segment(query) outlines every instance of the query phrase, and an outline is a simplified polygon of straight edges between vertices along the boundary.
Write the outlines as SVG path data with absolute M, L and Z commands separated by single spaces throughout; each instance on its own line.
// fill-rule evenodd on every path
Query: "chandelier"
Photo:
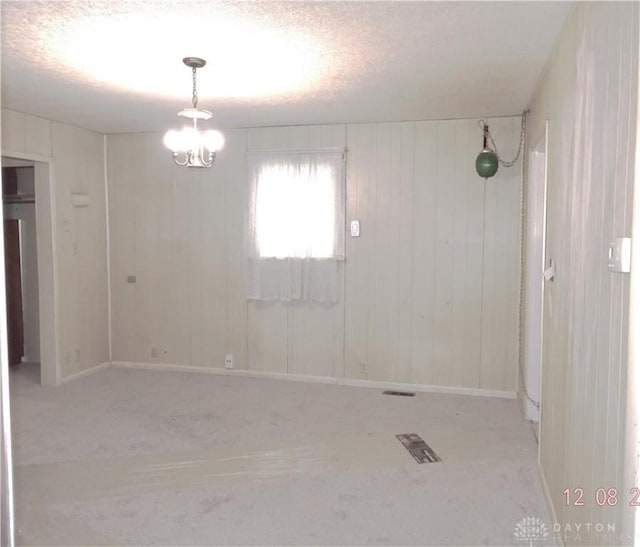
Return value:
M 187 126 L 180 130 L 170 130 L 165 133 L 163 141 L 165 146 L 172 151 L 172 155 L 175 163 L 181 166 L 200 168 L 211 167 L 215 160 L 216 152 L 224 146 L 224 137 L 219 131 L 213 130 L 199 131 L 197 126 L 198 120 L 209 120 L 212 116 L 212 112 L 198 108 L 198 100 L 196 84 L 196 70 L 206 65 L 206 60 L 196 57 L 187 57 L 183 59 L 184 64 L 192 69 L 193 90 L 192 99 L 192 108 L 183 109 L 178 115 L 193 121 L 193 127 Z
M 478 124 L 483 133 L 483 148 L 476 158 L 476 171 L 480 177 L 487 179 L 493 177 L 497 172 L 499 165 L 506 167 L 512 167 L 518 160 L 524 148 L 524 144 L 526 131 L 526 116 L 529 111 L 523 111 L 521 118 L 521 131 L 519 148 L 515 157 L 512 161 L 505 161 L 499 156 L 495 142 L 489 130 L 489 126 L 485 120 L 479 120 Z

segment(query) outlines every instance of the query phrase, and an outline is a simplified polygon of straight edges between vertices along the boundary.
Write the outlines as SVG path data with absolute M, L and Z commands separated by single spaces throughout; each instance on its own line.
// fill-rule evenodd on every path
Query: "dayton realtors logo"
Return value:
M 599 522 L 595 523 L 590 522 L 582 523 L 567 523 L 563 524 L 555 522 L 553 526 L 554 536 L 558 541 L 564 544 L 571 543 L 595 545 L 596 544 L 608 544 L 619 543 L 626 544 L 628 540 L 616 533 L 615 523 L 603 523 Z
M 530 547 L 533 547 L 535 541 L 542 541 L 549 537 L 549 532 L 545 523 L 539 517 L 525 517 L 515 525 L 514 535 L 518 541 L 528 541 Z

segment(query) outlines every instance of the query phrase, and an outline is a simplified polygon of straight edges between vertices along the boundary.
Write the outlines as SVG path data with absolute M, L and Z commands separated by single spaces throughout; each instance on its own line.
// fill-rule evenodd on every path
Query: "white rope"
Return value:
M 524 373 L 524 340 L 525 330 L 524 325 L 525 309 L 526 256 L 526 215 L 527 209 L 525 175 L 526 177 L 526 154 L 522 154 L 521 173 L 521 185 L 520 208 L 521 212 L 520 225 L 520 283 L 518 329 L 518 360 L 520 376 L 520 384 L 527 399 L 536 409 L 540 409 L 540 402 L 531 397 L 526 383 L 526 379 Z M 522 116 L 522 122 L 521 141 L 519 150 L 513 165 L 526 145 L 526 116 L 527 112 L 525 111 Z

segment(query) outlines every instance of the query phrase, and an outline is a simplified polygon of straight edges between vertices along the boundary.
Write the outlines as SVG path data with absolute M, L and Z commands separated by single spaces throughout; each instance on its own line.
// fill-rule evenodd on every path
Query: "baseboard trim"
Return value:
M 107 368 L 111 366 L 111 362 L 105 362 L 85 370 L 77 372 L 63 378 L 61 383 L 64 384 L 95 373 Z
M 136 362 L 122 361 L 112 361 L 111 366 L 118 368 L 123 368 L 177 372 L 186 372 L 210 374 L 223 376 L 227 376 L 274 379 L 310 383 L 336 384 L 336 379 L 329 377 L 300 375 L 262 371 L 258 371 L 239 369 L 228 369 L 212 367 L 203 367 L 161 363 Z
M 181 372 L 201 373 L 228 376 L 283 380 L 299 382 L 337 385 L 353 387 L 439 393 L 499 398 L 516 399 L 516 392 L 459 387 L 437 386 L 422 384 L 398 383 L 390 382 L 316 376 L 237 369 L 229 369 L 210 367 L 204 367 L 159 363 L 119 361 L 114 361 L 110 364 L 114 367 L 123 368 Z
M 341 378 L 336 382 L 340 385 L 355 387 L 365 387 L 378 389 L 434 393 L 464 395 L 468 395 L 484 397 L 515 399 L 517 395 L 515 392 L 496 390 L 490 390 L 475 388 L 440 386 L 424 384 L 400 383 L 381 381 L 375 381 L 345 378 Z

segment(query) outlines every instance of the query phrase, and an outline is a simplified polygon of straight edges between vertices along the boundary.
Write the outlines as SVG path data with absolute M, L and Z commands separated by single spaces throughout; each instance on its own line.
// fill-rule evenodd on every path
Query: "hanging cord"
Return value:
M 525 330 L 524 325 L 525 311 L 526 253 L 526 215 L 527 209 L 525 175 L 526 176 L 527 161 L 526 154 L 522 154 L 523 159 L 521 165 L 520 219 L 521 223 L 520 228 L 520 279 L 519 302 L 518 331 L 518 360 L 520 376 L 520 384 L 527 399 L 536 409 L 540 409 L 540 402 L 535 400 L 530 396 L 524 373 L 524 344 Z M 526 145 L 526 115 L 528 111 L 524 111 L 522 115 L 521 135 L 520 146 L 516 158 L 509 165 L 502 163 L 506 166 L 511 166 L 517 161 Z M 495 151 L 495 144 L 491 138 L 491 140 Z
M 521 172 L 520 205 L 520 273 L 519 296 L 518 325 L 518 354 L 519 384 L 527 399 L 536 409 L 540 409 L 540 402 L 531 397 L 527 386 L 524 371 L 524 339 L 525 335 L 524 320 L 525 313 L 526 251 L 525 247 L 526 239 L 526 187 L 525 183 L 526 167 L 526 156 L 523 152 L 526 146 L 526 119 L 528 111 L 524 110 L 521 119 L 520 143 L 515 157 L 512 161 L 506 162 L 500 158 L 496 145 L 485 120 L 479 120 L 478 124 L 484 135 L 484 147 L 488 148 L 487 139 L 491 144 L 490 150 L 494 152 L 500 165 L 504 167 L 511 167 L 516 164 L 522 153 Z
M 508 162 L 501 159 L 495 142 L 490 132 L 487 122 L 484 120 L 478 120 L 478 125 L 484 132 L 486 127 L 486 133 L 491 143 L 491 148 L 496 155 L 500 164 L 504 167 L 511 167 L 516 164 L 524 148 L 526 128 L 526 115 L 528 111 L 523 111 L 521 118 L 521 125 L 520 144 L 516 156 L 512 161 Z

